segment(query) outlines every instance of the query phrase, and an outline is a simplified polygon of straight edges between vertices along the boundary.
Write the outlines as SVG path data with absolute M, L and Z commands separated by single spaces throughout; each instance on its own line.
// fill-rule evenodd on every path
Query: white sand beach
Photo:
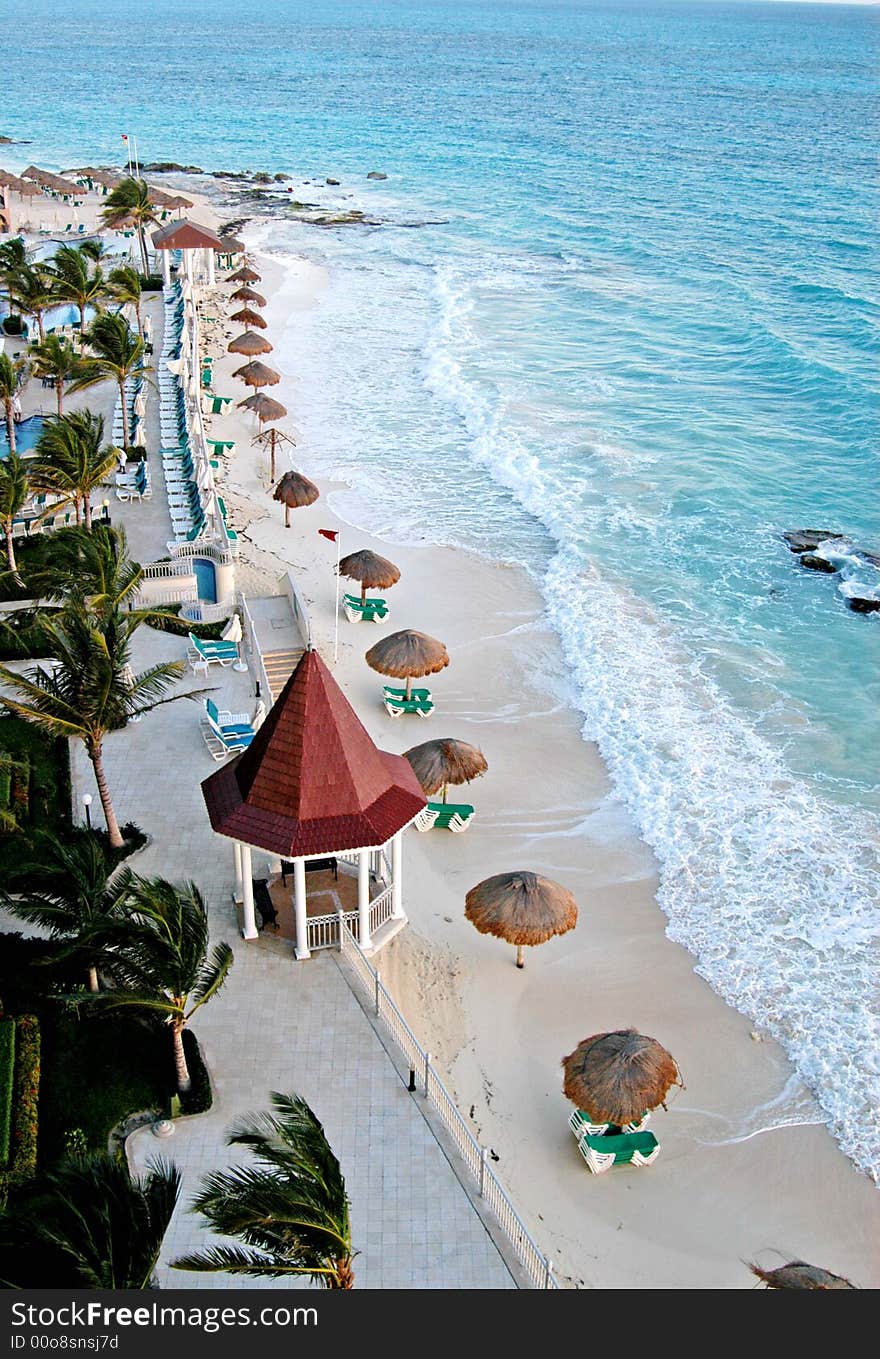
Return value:
M 391 615 L 379 626 L 341 621 L 335 675 L 374 739 L 395 754 L 432 737 L 456 736 L 483 748 L 490 772 L 463 792 L 478 812 L 466 835 L 411 830 L 406 837 L 404 903 L 411 925 L 377 956 L 377 965 L 421 1042 L 435 1055 L 534 1234 L 569 1286 L 616 1288 L 740 1288 L 752 1286 L 749 1259 L 770 1267 L 793 1258 L 814 1260 L 868 1288 L 880 1284 L 878 1191 L 840 1152 L 781 1048 L 728 1006 L 694 972 L 694 958 L 665 937 L 652 855 L 641 842 L 595 748 L 582 739 L 556 636 L 546 624 L 538 590 L 521 572 L 449 549 L 380 541 L 340 520 L 333 510 L 335 486 L 321 482 L 321 499 L 283 524 L 283 508 L 272 501 L 266 452 L 253 448 L 254 418 L 230 405 L 227 414 L 207 418 L 209 437 L 235 439 L 235 452 L 220 468 L 219 485 L 241 540 L 238 586 L 247 594 L 273 592 L 279 573 L 290 566 L 310 607 L 314 640 L 329 664 L 334 656 L 335 548 L 317 529 L 339 529 L 343 553 L 370 546 L 398 563 L 402 579 L 387 595 Z M 570 1107 L 561 1092 L 560 1058 L 590 1033 L 629 1026 L 658 1038 L 676 1057 L 686 1084 L 650 1122 L 663 1150 L 653 1167 L 589 1175 L 566 1125 Z M 573 891 L 580 910 L 577 930 L 528 953 L 525 971 L 516 970 L 511 947 L 477 934 L 464 917 L 464 892 L 491 873 L 523 867 L 548 874 Z M 452 663 L 431 682 L 437 709 L 430 720 L 388 717 L 380 703 L 381 679 L 365 665 L 364 652 L 378 637 L 406 626 L 421 629 L 445 641 Z M 267 298 L 268 339 L 294 357 L 271 393 L 289 408 L 282 425 L 298 440 L 292 464 L 310 475 L 309 450 L 297 428 L 297 313 L 320 302 L 324 273 L 306 261 L 283 273 L 277 260 L 254 254 Z M 241 360 L 224 352 L 236 323 L 218 320 L 206 327 L 215 358 L 214 391 L 240 399 L 246 394 L 231 373 Z M 209 316 L 229 314 L 218 305 L 232 288 L 219 286 Z M 191 215 L 210 224 L 214 210 L 201 202 Z

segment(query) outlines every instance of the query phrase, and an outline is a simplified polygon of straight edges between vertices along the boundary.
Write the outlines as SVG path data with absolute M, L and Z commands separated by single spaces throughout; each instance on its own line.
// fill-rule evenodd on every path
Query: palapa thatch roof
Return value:
M 181 208 L 190 208 L 194 206 L 193 201 L 179 194 L 170 194 L 164 190 L 148 184 L 149 198 L 155 206 L 174 209 Z
M 571 893 L 560 885 L 531 871 L 517 871 L 494 875 L 475 886 L 466 895 L 465 915 L 479 932 L 492 935 L 518 946 L 535 946 L 574 928 L 577 922 L 577 905 Z
M 319 497 L 319 490 L 317 486 L 301 473 L 294 471 L 289 471 L 282 476 L 273 493 L 273 500 L 280 502 L 289 508 L 302 508 L 313 504 Z
M 234 254 L 243 253 L 245 249 L 244 243 L 236 238 L 228 235 L 220 235 L 224 245 L 226 253 Z
M 663 1104 L 670 1087 L 683 1084 L 676 1062 L 656 1039 L 641 1035 L 633 1028 L 592 1035 L 581 1042 L 573 1052 L 562 1059 L 564 1074 L 563 1088 L 565 1095 L 595 1123 L 626 1124 L 639 1121 L 645 1112 Z
M 40 194 L 41 190 L 38 184 L 21 178 L 9 172 L 0 170 L 0 185 L 22 196 L 35 196 Z
M 263 317 L 257 312 L 245 306 L 231 315 L 230 319 L 235 322 L 243 325 L 247 327 L 254 327 L 262 330 L 267 328 L 267 323 Z
M 280 380 L 280 375 L 276 371 L 257 361 L 253 361 L 235 370 L 233 376 L 241 378 L 248 385 L 257 388 L 264 386 L 277 384 Z
M 228 352 L 242 354 L 250 357 L 265 353 L 271 352 L 274 347 L 265 337 L 259 335 L 252 331 L 246 331 L 234 338 L 227 346 Z
M 757 1278 L 763 1282 L 768 1289 L 854 1289 L 858 1286 L 851 1283 L 848 1279 L 802 1261 L 792 1261 L 787 1264 L 772 1270 L 765 1270 L 753 1263 L 750 1268 Z
M 266 298 L 245 284 L 234 291 L 231 295 L 232 300 L 240 301 L 262 307 L 266 306 Z
M 287 413 L 287 409 L 279 402 L 271 398 L 267 394 L 258 391 L 236 405 L 240 408 L 244 408 L 254 411 L 261 422 L 283 418 Z
M 364 589 L 389 589 L 400 580 L 400 569 L 389 560 L 367 549 L 361 549 L 342 558 L 339 563 L 339 574 L 360 583 Z
M 22 172 L 22 178 L 33 180 L 42 186 L 61 193 L 72 194 L 82 193 L 79 185 L 58 175 L 31 165 Z
M 481 750 L 471 744 L 452 738 L 440 738 L 423 743 L 404 752 L 404 758 L 409 761 L 426 797 L 432 796 L 449 784 L 458 785 L 468 782 L 486 772 L 489 766 Z
M 229 281 L 248 283 L 261 281 L 261 276 L 248 265 L 244 265 L 228 276 Z
M 124 176 L 116 172 L 94 167 L 83 167 L 68 173 L 85 176 L 96 182 L 111 188 L 121 182 Z
M 365 659 L 372 669 L 390 677 L 405 679 L 412 677 L 416 678 L 439 672 L 450 664 L 448 654 L 443 643 L 419 631 L 407 629 L 389 635 L 378 642 L 366 652 Z

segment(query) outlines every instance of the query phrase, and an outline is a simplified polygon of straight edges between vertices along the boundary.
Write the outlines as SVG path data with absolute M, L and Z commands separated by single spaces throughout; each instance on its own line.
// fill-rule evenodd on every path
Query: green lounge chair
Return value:
M 615 1165 L 628 1163 L 640 1167 L 650 1164 L 659 1155 L 660 1147 L 655 1135 L 647 1130 L 642 1132 L 598 1135 L 586 1133 L 578 1143 L 578 1147 L 591 1173 L 603 1173 Z
M 223 414 L 224 406 L 232 401 L 232 397 L 221 396 L 214 394 L 211 398 L 211 414 Z
M 475 808 L 468 804 L 453 804 L 428 801 L 427 806 L 416 820 L 415 825 L 421 831 L 437 828 L 449 830 L 456 833 L 466 830 L 474 815 Z
M 611 1124 L 593 1124 L 584 1110 L 574 1110 L 568 1121 L 568 1126 L 578 1141 L 586 1134 L 598 1136 L 606 1134 Z M 638 1122 L 623 1125 L 620 1132 L 629 1133 L 640 1132 L 650 1117 L 650 1113 L 648 1110 Z
M 374 622 L 384 619 L 389 611 L 386 601 L 377 598 L 367 599 L 363 601 L 355 595 L 343 594 L 343 609 L 349 621 L 359 621 Z
M 207 676 L 209 664 L 218 663 L 222 668 L 239 661 L 239 652 L 237 644 L 232 642 L 200 639 L 190 632 L 188 636 L 189 641 L 188 658 L 193 674 L 201 671 Z
M 405 688 L 398 688 L 387 685 L 383 687 L 383 696 L 395 700 L 405 701 L 407 697 Z M 426 688 L 411 688 L 409 696 L 409 700 L 417 700 L 425 702 L 432 702 L 432 695 L 430 690 Z
M 224 440 L 206 439 L 206 443 L 210 445 L 215 453 L 226 455 L 227 451 L 230 453 L 235 449 L 235 442 L 231 440 Z
M 384 697 L 384 705 L 389 715 L 396 716 L 414 713 L 422 717 L 427 717 L 433 712 L 434 704 L 430 698 L 423 698 L 413 697 L 408 700 L 391 696 L 386 693 Z

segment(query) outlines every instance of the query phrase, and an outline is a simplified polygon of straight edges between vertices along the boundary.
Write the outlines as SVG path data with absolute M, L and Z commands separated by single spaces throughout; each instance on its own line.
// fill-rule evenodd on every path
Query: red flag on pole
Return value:
M 336 541 L 338 537 L 338 531 L 322 529 L 318 529 L 318 534 L 331 541 Z
M 128 142 L 128 135 L 126 134 L 121 134 L 121 137 L 124 142 Z

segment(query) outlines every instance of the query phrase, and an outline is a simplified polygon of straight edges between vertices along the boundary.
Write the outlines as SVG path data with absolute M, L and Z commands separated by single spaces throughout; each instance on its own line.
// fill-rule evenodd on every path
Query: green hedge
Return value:
M 14 1076 L 15 1040 L 15 1024 L 12 1019 L 4 1018 L 0 1021 L 0 1167 L 6 1167 L 9 1158 Z
M 8 1191 L 23 1184 L 34 1176 L 37 1166 L 38 1116 L 41 1051 L 40 1026 L 35 1015 L 21 1015 L 15 1021 L 16 1039 L 10 1157 L 8 1168 L 0 1173 L 0 1205 L 5 1203 Z
M 193 1032 L 187 1028 L 183 1033 L 183 1046 L 191 1081 L 191 1089 L 185 1094 L 180 1096 L 181 1113 L 186 1114 L 195 1114 L 204 1112 L 212 1107 L 212 1093 L 209 1075 L 203 1060 L 197 1038 Z M 172 1053 L 171 1070 L 172 1090 L 176 1090 L 176 1070 L 174 1066 Z

